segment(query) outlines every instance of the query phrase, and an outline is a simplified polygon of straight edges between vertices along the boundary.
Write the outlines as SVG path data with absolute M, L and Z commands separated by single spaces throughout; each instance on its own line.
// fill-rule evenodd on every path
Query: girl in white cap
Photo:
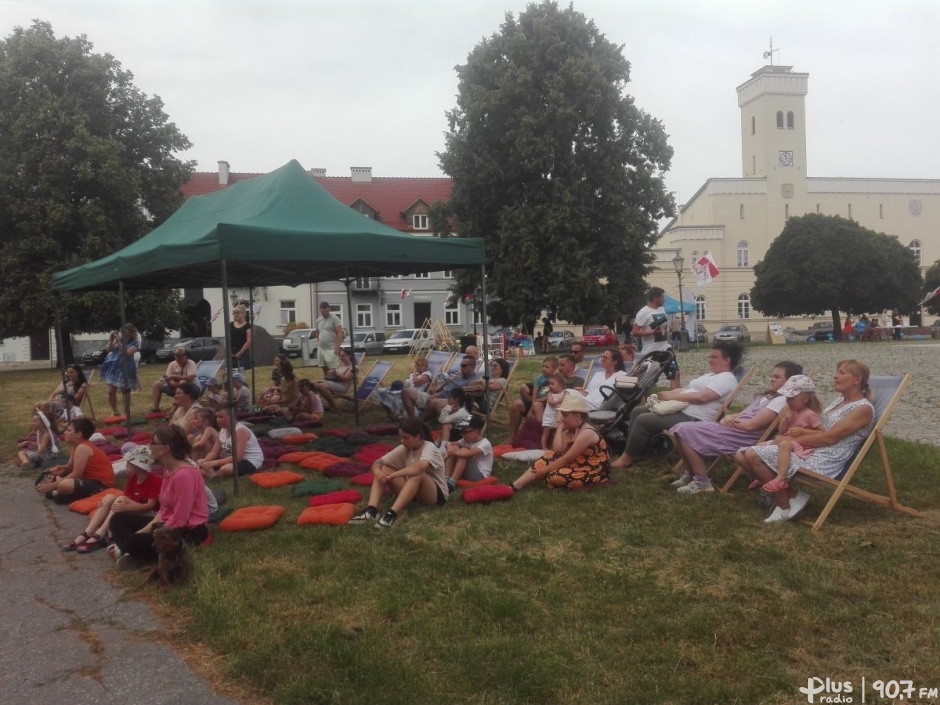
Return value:
M 106 539 L 112 517 L 117 513 L 145 513 L 155 511 L 163 479 L 151 472 L 155 460 L 149 447 L 140 445 L 133 448 L 124 455 L 128 476 L 127 486 L 123 495 L 109 495 L 102 499 L 86 527 L 78 537 L 63 546 L 63 550 L 81 553 L 89 553 L 105 547 L 107 543 Z
M 783 491 L 788 488 L 787 477 L 793 453 L 804 460 L 810 457 L 815 448 L 801 446 L 791 435 L 792 430 L 798 428 L 817 430 L 824 428 L 820 415 L 821 405 L 816 395 L 814 382 L 807 375 L 794 375 L 779 389 L 779 394 L 786 398 L 786 407 L 781 413 L 778 429 L 779 433 L 777 438 L 762 445 L 778 445 L 777 464 L 777 477 L 763 485 L 764 490 L 771 493 Z

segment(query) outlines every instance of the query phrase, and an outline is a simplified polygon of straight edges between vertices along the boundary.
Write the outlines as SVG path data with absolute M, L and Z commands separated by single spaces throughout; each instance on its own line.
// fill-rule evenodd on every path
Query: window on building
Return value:
M 697 320 L 704 320 L 707 318 L 707 314 L 706 297 L 703 295 L 697 295 L 695 298 L 696 312 L 696 316 Z
M 741 319 L 750 319 L 750 302 L 749 295 L 743 293 L 739 295 L 737 303 L 738 317 Z
M 884 218 L 884 204 L 879 204 L 879 218 L 882 219 Z
M 739 209 L 739 218 L 741 219 L 745 219 L 745 208 L 744 204 L 740 204 Z
M 776 114 L 776 125 L 778 129 L 784 129 L 784 116 L 782 111 L 778 111 Z
M 386 310 L 386 327 L 391 328 L 398 328 L 402 326 L 402 321 L 401 304 L 397 303 L 393 304 L 387 304 L 385 308 Z
M 917 240 L 910 241 L 909 247 L 913 253 L 915 257 L 918 266 L 922 266 L 922 245 L 921 241 Z
M 756 117 L 752 115 L 751 120 L 751 135 L 755 135 L 756 133 Z
M 296 322 L 296 301 L 292 300 L 280 300 L 280 325 L 287 325 Z
M 443 272 L 443 277 L 448 279 L 453 278 L 453 271 L 451 270 L 446 270 L 444 271 Z
M 786 117 L 787 129 L 794 129 L 795 124 L 794 115 L 793 111 L 788 111 Z
M 785 220 L 789 218 L 789 204 L 784 204 L 784 210 L 785 210 L 784 214 Z
M 413 214 L 412 217 L 412 224 L 414 229 L 419 230 L 426 230 L 429 228 L 428 221 L 428 216 L 425 214 Z
M 819 214 L 821 213 L 821 205 L 822 204 L 818 203 L 816 205 L 816 213 Z
M 749 244 L 745 241 L 741 241 L 737 244 L 736 253 L 736 267 L 749 267 Z
M 422 273 L 415 273 L 414 276 L 416 279 L 425 278 L 425 279 L 430 278 L 430 273 L 426 272 Z
M 369 289 L 371 280 L 367 277 L 360 277 L 355 279 L 354 284 L 354 288 L 361 289 Z
M 330 304 L 330 312 L 338 317 L 341 323 L 344 323 L 343 309 L 342 305 L 338 304 Z
M 473 322 L 475 326 L 482 325 L 483 321 L 483 315 L 481 310 L 474 308 L 473 313 Z
M 456 305 L 451 307 L 445 307 L 445 325 L 452 326 L 456 326 L 460 325 L 460 307 Z
M 372 304 L 356 304 L 356 326 L 359 328 L 373 328 L 373 311 Z

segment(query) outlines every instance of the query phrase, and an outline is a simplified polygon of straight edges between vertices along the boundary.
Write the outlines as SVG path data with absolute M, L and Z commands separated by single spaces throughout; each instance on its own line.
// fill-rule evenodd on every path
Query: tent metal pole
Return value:
M 130 365 L 135 363 L 127 355 L 126 327 L 127 323 L 126 318 L 125 294 L 123 280 L 119 280 L 119 307 L 121 323 L 120 324 L 119 339 L 121 343 L 121 361 L 123 373 L 123 381 L 124 385 L 129 385 L 130 375 L 129 376 Z M 125 427 L 128 438 L 131 434 L 131 416 L 130 412 L 131 404 L 131 388 L 127 386 L 121 390 L 125 420 Z
M 252 338 L 249 352 L 251 367 L 251 378 L 252 400 L 252 405 L 254 405 L 255 385 L 255 338 L 253 324 L 253 311 L 254 307 L 253 290 L 253 286 L 249 284 L 249 308 L 246 314 L 246 320 L 251 330 Z
M 352 361 L 353 379 L 353 397 L 355 425 L 358 427 L 360 423 L 359 413 L 358 390 L 358 367 L 356 364 L 356 353 L 354 345 L 354 314 L 352 309 L 351 286 L 352 281 L 349 277 L 348 270 L 347 270 L 345 282 L 347 302 L 347 308 L 349 312 L 349 332 L 350 356 Z
M 485 383 L 484 392 L 484 400 L 487 399 L 489 376 L 489 339 L 487 327 L 486 302 L 485 264 L 481 264 L 480 269 L 481 286 L 483 330 L 484 379 Z M 492 411 L 486 402 L 486 425 L 487 435 L 489 435 L 490 429 L 490 419 Z
M 55 292 L 53 298 L 53 305 L 55 324 L 56 354 L 59 368 L 60 368 L 62 383 L 62 388 L 65 392 L 67 382 L 66 365 L 64 357 L 64 349 L 61 326 L 60 305 L 60 294 Z M 66 398 L 66 409 L 70 407 Z M 67 416 L 71 419 L 71 413 Z
M 228 412 L 230 424 L 230 439 L 232 447 L 233 483 L 233 492 L 237 496 L 239 492 L 239 483 L 238 466 L 237 421 L 235 411 L 235 399 L 232 378 L 233 371 L 231 349 L 230 313 L 229 291 L 226 262 L 223 258 L 220 262 L 221 270 L 221 278 L 223 297 L 223 317 L 225 344 L 226 389 L 228 396 Z

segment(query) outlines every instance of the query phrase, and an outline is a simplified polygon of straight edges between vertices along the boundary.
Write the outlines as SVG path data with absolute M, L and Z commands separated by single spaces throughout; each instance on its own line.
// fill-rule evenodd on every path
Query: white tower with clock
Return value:
M 794 73 L 791 66 L 762 66 L 749 80 L 737 88 L 738 102 L 741 112 L 742 162 L 744 178 L 765 178 L 792 183 L 802 182 L 807 177 L 805 111 L 805 98 L 808 88 L 808 73 Z

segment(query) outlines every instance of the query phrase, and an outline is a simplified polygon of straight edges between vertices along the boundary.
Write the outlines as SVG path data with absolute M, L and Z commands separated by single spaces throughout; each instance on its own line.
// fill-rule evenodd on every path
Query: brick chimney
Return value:
M 229 175 L 230 165 L 227 161 L 221 160 L 217 162 L 218 166 L 219 182 L 220 185 L 225 186 L 227 185 L 229 180 Z
M 308 171 L 312 177 L 317 178 L 326 177 L 326 168 L 312 168 Z

